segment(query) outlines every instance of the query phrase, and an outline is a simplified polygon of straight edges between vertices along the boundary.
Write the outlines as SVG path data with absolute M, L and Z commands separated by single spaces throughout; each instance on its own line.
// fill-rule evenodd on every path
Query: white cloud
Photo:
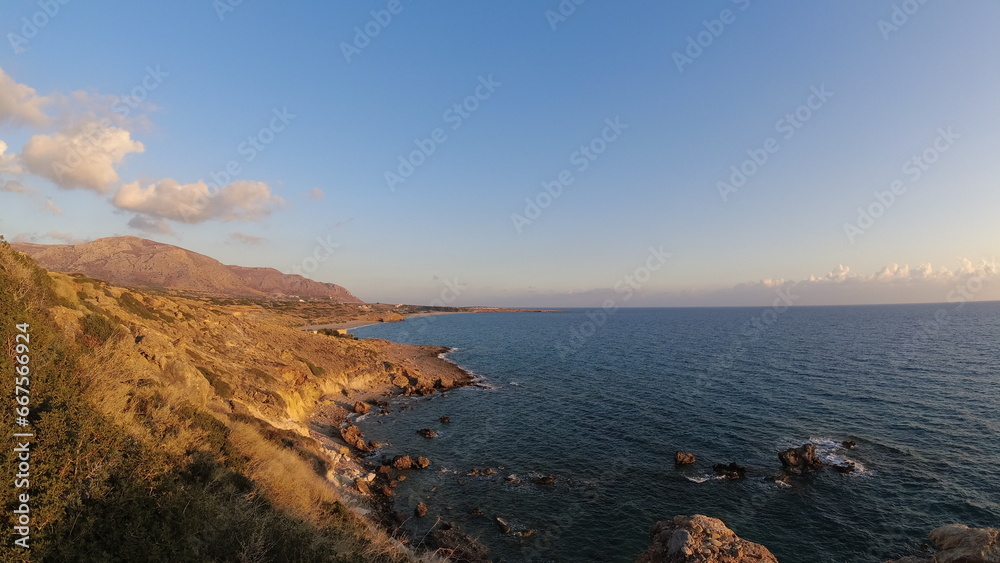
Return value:
M 5 141 L 0 140 L 0 174 L 8 174 L 19 175 L 23 173 L 23 170 L 20 164 L 20 160 L 16 154 L 6 154 L 8 146 Z
M 198 223 L 213 219 L 225 221 L 244 220 L 258 220 L 270 214 L 273 209 L 284 204 L 284 200 L 272 194 L 268 185 L 263 182 L 241 181 L 230 183 L 213 194 L 204 181 L 183 185 L 169 178 L 143 188 L 138 181 L 123 186 L 114 197 L 113 202 L 117 207 L 139 213 L 186 223 Z
M 325 195 L 324 191 L 319 188 L 314 188 L 308 193 L 307 197 L 314 200 L 320 200 L 324 199 Z
M 128 227 L 144 232 L 158 234 L 174 234 L 167 220 L 162 218 L 152 218 L 141 215 L 135 215 L 128 223 Z
M 230 235 L 231 241 L 242 244 L 251 245 L 258 245 L 265 241 L 264 238 L 239 232 L 235 232 Z
M 0 192 L 27 193 L 33 193 L 37 190 L 28 187 L 18 180 L 5 180 L 4 176 L 9 175 L 20 176 L 23 172 L 19 157 L 15 154 L 6 154 L 8 146 L 4 141 L 0 140 Z
M 17 82 L 0 69 L 0 124 L 7 123 L 15 125 L 43 125 L 49 122 L 49 118 L 42 109 L 51 102 L 50 98 L 38 96 L 33 88 Z
M 968 292 L 967 286 L 978 288 L 968 300 L 987 300 L 1000 298 L 1000 270 L 994 260 L 982 260 L 977 263 L 960 257 L 956 268 L 924 264 L 916 266 L 892 263 L 873 273 L 859 273 L 844 265 L 839 265 L 823 275 L 812 275 L 800 281 L 764 280 L 757 282 L 739 284 L 730 289 L 702 292 L 692 292 L 687 294 L 696 304 L 731 305 L 764 305 L 774 298 L 778 290 L 800 297 L 795 305 L 815 305 L 944 302 L 953 297 L 956 291 Z
M 62 209 L 55 205 L 52 199 L 47 199 L 44 205 L 44 211 L 57 215 L 63 215 Z
M 35 191 L 19 181 L 13 180 L 9 180 L 5 181 L 0 181 L 0 192 L 29 193 L 34 193 Z
M 78 238 L 69 233 L 65 233 L 56 231 L 51 231 L 45 234 L 29 233 L 19 233 L 15 235 L 13 241 L 19 243 L 34 243 L 41 244 L 54 242 L 64 244 L 68 244 L 72 245 L 81 244 L 89 240 Z
M 120 180 L 115 168 L 129 153 L 144 153 L 143 143 L 131 139 L 130 131 L 113 126 L 103 127 L 94 121 L 69 132 L 58 132 L 51 135 L 36 135 L 30 138 L 22 152 L 22 159 L 26 168 L 32 173 L 49 179 L 61 187 L 68 189 L 83 188 L 105 193 Z

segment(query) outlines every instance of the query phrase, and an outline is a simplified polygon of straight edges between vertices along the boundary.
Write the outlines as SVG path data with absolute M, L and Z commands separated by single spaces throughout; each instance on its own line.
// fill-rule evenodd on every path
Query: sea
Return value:
M 396 489 L 395 506 L 408 514 L 419 501 L 427 504 L 429 514 L 404 523 L 416 543 L 442 522 L 450 522 L 489 546 L 494 561 L 631 562 L 650 544 L 649 529 L 655 522 L 679 515 L 702 514 L 721 519 L 742 538 L 765 545 L 783 562 L 881 562 L 888 558 L 923 553 L 930 530 L 948 523 L 1000 528 L 1000 302 L 908 305 L 770 308 L 698 308 L 576 309 L 547 313 L 491 313 L 440 315 L 353 329 L 357 337 L 450 347 L 446 357 L 476 375 L 478 384 L 429 397 L 396 399 L 389 414 L 367 414 L 357 421 L 367 438 L 388 443 L 373 456 L 422 455 L 433 461 L 429 469 L 411 472 Z M 823 459 L 834 464 L 854 463 L 855 471 L 846 474 L 829 467 L 781 480 L 780 450 L 812 442 Z M 748 468 L 745 480 L 718 479 L 711 466 L 732 461 Z M 679 467 L 673 462 L 677 450 L 694 453 L 697 463 Z M 439 435 L 427 440 L 416 431 L 430 427 Z M 502 518 L 512 529 L 502 534 L 494 518 Z

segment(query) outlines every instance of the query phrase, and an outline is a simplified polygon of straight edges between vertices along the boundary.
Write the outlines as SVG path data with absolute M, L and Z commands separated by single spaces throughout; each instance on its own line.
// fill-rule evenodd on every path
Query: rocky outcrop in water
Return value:
M 677 451 L 675 454 L 675 464 L 680 465 L 687 465 L 696 463 L 696 458 L 693 453 Z
M 439 555 L 443 555 L 452 561 L 466 563 L 491 563 L 489 557 L 489 550 L 483 543 L 463 532 L 456 526 L 444 521 L 439 527 L 430 533 L 425 541 L 425 546 L 436 551 Z
M 683 516 L 679 515 L 670 520 L 658 522 L 650 530 L 651 546 L 637 558 L 636 563 L 742 563 L 746 562 L 767 563 L 777 563 L 777 559 L 766 547 L 740 538 L 720 520 L 702 515 Z
M 785 469 L 795 471 L 809 470 L 816 469 L 824 465 L 823 461 L 817 457 L 816 452 L 815 445 L 811 443 L 807 443 L 797 448 L 790 448 L 778 454 L 778 457 Z
M 919 557 L 907 557 L 889 563 L 1000 563 L 1000 529 L 992 528 L 971 528 L 967 526 L 958 524 L 952 524 L 939 527 L 932 531 L 929 535 L 930 540 L 936 545 L 939 551 L 931 558 Z

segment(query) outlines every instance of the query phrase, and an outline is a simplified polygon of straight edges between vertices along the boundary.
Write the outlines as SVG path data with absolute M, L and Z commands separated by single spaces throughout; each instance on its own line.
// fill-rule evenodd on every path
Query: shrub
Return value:
M 83 335 L 96 341 L 98 345 L 102 345 L 107 342 L 114 332 L 114 327 L 108 319 L 103 316 L 91 313 L 84 316 L 81 320 L 81 326 L 83 330 Z

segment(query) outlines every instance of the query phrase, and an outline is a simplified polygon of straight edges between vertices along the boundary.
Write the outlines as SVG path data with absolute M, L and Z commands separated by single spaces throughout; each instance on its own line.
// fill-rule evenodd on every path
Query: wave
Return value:
M 808 441 L 815 446 L 817 457 L 828 465 L 842 468 L 853 467 L 852 471 L 848 473 L 858 475 L 870 472 L 870 470 L 861 462 L 845 454 L 851 450 L 844 446 L 844 441 L 831 438 L 822 438 L 810 437 Z
M 687 480 L 697 483 L 703 483 L 714 480 L 721 480 L 726 478 L 722 475 L 708 474 L 704 474 L 706 475 L 691 477 L 693 476 L 685 476 Z

